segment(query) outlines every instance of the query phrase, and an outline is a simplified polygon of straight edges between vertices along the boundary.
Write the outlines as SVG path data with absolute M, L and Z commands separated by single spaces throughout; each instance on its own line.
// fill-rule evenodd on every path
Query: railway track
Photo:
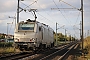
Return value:
M 41 60 L 66 60 L 66 56 L 67 58 L 69 54 L 68 53 L 78 44 L 72 44 L 74 45 L 71 44 L 67 46 L 51 54 L 40 59 Z
M 53 48 L 54 49 L 48 50 L 49 51 L 43 52 L 43 53 L 36 54 L 37 55 L 29 56 L 30 57 L 24 58 L 24 60 L 60 60 L 60 56 L 63 56 L 61 59 L 63 59 L 63 57 L 65 57 L 71 49 L 72 47 L 75 47 L 76 45 L 75 43 L 70 43 L 71 44 L 64 45 L 59 47 L 61 47 Z M 57 55 L 62 54 L 57 58 Z M 69 49 L 69 51 L 67 49 Z M 66 54 L 65 52 L 67 52 Z M 63 55 L 64 54 L 64 56 Z M 74 44 L 74 45 L 73 45 Z M 68 51 L 68 52 L 67 52 Z M 65 54 L 64 53 L 65 53 Z M 23 60 L 23 59 L 22 60 Z
M 35 54 L 31 52 L 21 52 L 19 53 L 8 54 L 4 56 L 2 56 L 1 55 L 0 60 L 16 60 L 29 56 Z
M 74 43 L 69 43 L 71 44 L 64 45 L 58 46 L 60 47 L 55 47 L 53 48 L 40 51 L 38 53 L 28 52 L 24 52 L 16 54 L 12 54 L 7 56 L 0 57 L 0 60 L 63 60 L 63 56 L 64 58 L 72 49 L 73 48 L 77 45 Z
M 58 60 L 66 60 L 66 57 L 68 57 L 69 53 L 77 44 L 75 44 L 70 47 L 68 49 L 64 54 L 57 59 Z
M 38 53 L 32 52 L 23 52 L 13 53 L 7 54 L 0 56 L 0 60 L 14 60 L 25 59 L 29 57 L 30 58 L 35 58 L 35 56 L 39 56 L 44 52 L 48 50 L 49 50 L 49 51 L 53 49 L 53 48 L 44 50 L 40 51 L 36 52 Z M 62 45 L 61 45 L 59 46 L 64 46 Z

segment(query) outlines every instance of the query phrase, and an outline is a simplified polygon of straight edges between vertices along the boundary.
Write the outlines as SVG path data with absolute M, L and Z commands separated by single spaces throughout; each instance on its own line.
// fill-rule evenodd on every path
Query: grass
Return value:
M 7 47 L 9 48 L 4 47 L 6 48 L 0 48 L 0 54 L 9 53 L 15 52 L 13 47 Z
M 88 51 L 87 58 L 90 59 L 90 43 L 88 46 Z
M 90 36 L 89 36 L 85 38 L 84 41 L 84 49 L 87 49 L 88 53 L 86 56 L 87 56 L 87 59 L 90 59 Z
M 82 46 L 80 46 L 78 50 L 74 56 L 73 54 L 74 58 L 73 60 L 90 60 L 90 36 L 89 36 L 85 38 L 84 41 L 84 46 L 83 44 L 84 48 L 83 46 L 84 49 L 82 50 L 81 48 Z M 82 51 L 83 51 L 85 54 L 82 53 Z M 82 45 L 82 43 L 80 44 Z M 76 59 L 75 57 L 76 55 Z
M 12 46 L 13 43 L 12 42 L 8 43 L 4 42 L 0 42 L 0 54 L 9 53 L 10 53 L 14 52 L 14 48 Z

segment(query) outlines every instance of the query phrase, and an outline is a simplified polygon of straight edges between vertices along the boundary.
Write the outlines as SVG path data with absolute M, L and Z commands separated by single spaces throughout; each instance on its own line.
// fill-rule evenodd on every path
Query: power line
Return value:
M 70 6 L 74 8 L 69 8 L 71 9 L 75 9 L 79 10 L 79 9 L 75 7 L 70 4 L 68 4 L 68 3 L 61 0 L 58 1 L 61 1 Z M 76 24 L 80 14 L 79 12 L 75 25 Z M 64 7 L 63 9 L 65 9 Z M 61 4 L 61 6 L 62 6 L 62 5 Z M 60 9 L 61 9 L 61 8 L 60 7 Z M 66 9 L 67 9 L 67 8 L 66 7 Z M 65 12 L 65 11 L 64 10 L 64 12 Z M 74 29 L 73 28 L 73 30 L 74 30 Z M 76 33 L 76 32 L 75 31 L 75 33 Z
M 55 2 L 54 0 L 53 1 L 57 8 L 50 8 L 53 9 L 77 9 L 77 8 L 61 0 L 58 0 L 63 2 L 64 2 L 64 3 L 69 5 L 70 6 L 74 8 L 58 8 L 58 7 Z M 62 14 L 66 20 L 67 20 L 65 16 Z M 61 6 L 63 7 L 62 4 Z M 62 13 L 60 10 L 59 11 Z M 78 10 L 79 10 L 79 9 L 78 8 Z M 64 10 L 64 12 L 65 12 L 65 11 Z M 71 26 L 72 26 L 72 25 L 71 24 Z
M 79 13 L 76 20 L 75 24 L 76 24 L 80 15 L 80 11 Z
M 28 6 L 22 2 L 21 3 L 27 7 L 24 8 L 18 7 L 22 10 L 20 12 L 24 10 L 26 12 L 27 9 L 25 8 L 31 8 L 29 7 L 38 1 L 39 0 L 35 1 L 29 5 Z
M 77 32 L 76 31 L 73 27 L 73 29 L 75 33 L 75 35 L 79 36 L 77 34 L 79 33 Z
M 26 6 L 26 8 L 24 9 L 29 8 L 31 8 L 29 7 L 35 3 L 37 3 L 37 1 L 39 0 L 35 1 L 29 5 L 28 6 L 25 4 L 21 2 L 22 4 Z
M 47 15 L 51 17 L 49 14 L 50 13 L 47 13 L 38 3 L 39 7 L 40 7 L 44 10 Z M 54 23 L 53 20 L 52 23 Z M 47 20 L 48 20 L 48 19 L 47 18 Z
M 61 11 L 59 10 L 59 11 L 65 19 L 67 21 L 66 17 L 65 17 Z M 58 7 L 54 0 L 53 1 L 54 3 L 57 8 L 60 9 Z
M 63 13 L 59 10 L 59 11 L 65 19 L 68 23 L 70 21 L 67 21 L 67 20 Z M 57 5 L 54 0 L 53 1 L 54 3 L 57 8 L 59 9 Z M 71 26 L 72 26 L 72 25 L 71 24 Z
M 38 13 L 38 14 L 47 20 L 51 21 L 53 23 L 55 23 L 45 17 L 42 15 Z
M 28 6 L 26 4 L 22 3 L 23 4 L 26 6 L 27 6 L 27 7 L 23 9 L 23 10 L 30 6 L 36 2 L 38 1 L 39 0 L 33 2 L 33 3 Z M 38 13 L 38 14 L 47 20 L 49 20 L 50 21 L 50 20 Z M 39 6 L 41 7 L 40 4 Z M 49 15 L 48 12 L 47 14 Z M 62 15 L 64 16 L 63 13 Z M 53 23 L 55 22 L 53 22 L 51 21 Z M 43 10 L 44 10 L 44 9 L 43 8 Z M 62 12 L 61 11 L 61 13 L 62 13 Z M 65 17 L 65 19 L 66 19 L 66 18 Z
M 39 0 L 35 1 L 29 5 L 28 6 L 22 2 L 21 3 L 27 7 L 23 8 L 22 8 L 19 6 L 18 7 L 18 14 L 19 13 L 24 10 L 26 12 L 27 9 L 26 8 L 31 8 L 29 7 L 38 1 Z M 18 6 L 19 5 L 19 1 L 18 2 Z M 21 10 L 19 11 L 20 8 Z
M 81 10 L 77 8 L 66 2 L 62 0 L 58 0 L 61 1 L 66 4 L 74 8 L 74 9 Z
M 35 3 L 37 2 L 35 0 L 33 3 L 28 6 L 26 4 L 26 8 L 24 9 L 28 8 Z M 50 22 L 50 20 L 38 13 L 38 14 L 47 20 L 49 20 Z M 59 11 L 63 16 L 67 21 L 67 19 L 66 18 L 60 10 Z M 54 4 L 58 7 L 54 0 L 53 0 Z M 70 23 L 69 20 L 68 22 Z M 39 0 L 37 0 L 37 1 L 38 1 Z M 49 15 L 49 14 L 48 13 L 48 15 Z
M 28 6 L 26 4 L 22 3 L 22 4 L 24 4 L 25 6 L 27 6 L 26 8 L 22 9 L 25 10 L 28 7 L 29 8 L 29 6 L 33 5 L 35 2 L 37 2 L 38 0 L 33 2 L 33 3 Z M 41 16 L 47 20 L 51 21 L 52 23 L 55 23 L 38 13 Z M 47 13 L 49 15 L 48 13 Z M 32 14 L 34 16 L 34 15 Z M 41 7 L 41 6 L 40 6 Z M 44 9 L 43 10 L 44 10 Z M 27 13 L 27 12 L 26 12 Z M 32 12 L 31 12 L 32 13 Z
M 38 13 L 39 15 L 49 21 L 50 21 L 55 24 L 55 23 L 42 15 Z M 39 7 L 40 7 L 45 11 L 39 4 L 38 3 Z M 28 7 L 30 6 L 25 5 Z M 51 17 L 48 13 L 46 14 L 49 15 Z
M 65 15 L 66 15 L 66 11 L 64 9 Z M 62 7 L 63 8 L 63 5 L 61 4 Z M 71 21 L 70 22 L 68 21 L 70 23 Z M 68 16 L 67 16 L 68 17 Z M 69 19 L 69 18 L 68 18 Z M 71 26 L 72 26 L 72 25 Z

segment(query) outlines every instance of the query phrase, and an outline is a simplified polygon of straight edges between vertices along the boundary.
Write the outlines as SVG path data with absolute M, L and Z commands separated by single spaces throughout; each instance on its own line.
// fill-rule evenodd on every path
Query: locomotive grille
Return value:
M 20 41 L 27 42 L 31 39 L 29 38 L 20 38 Z

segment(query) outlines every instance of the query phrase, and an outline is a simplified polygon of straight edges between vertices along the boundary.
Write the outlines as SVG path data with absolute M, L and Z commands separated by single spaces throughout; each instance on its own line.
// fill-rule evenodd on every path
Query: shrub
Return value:
M 14 43 L 10 42 L 5 43 L 7 42 L 1 42 L 0 45 L 1 49 L 3 47 L 12 47 L 12 44 Z

